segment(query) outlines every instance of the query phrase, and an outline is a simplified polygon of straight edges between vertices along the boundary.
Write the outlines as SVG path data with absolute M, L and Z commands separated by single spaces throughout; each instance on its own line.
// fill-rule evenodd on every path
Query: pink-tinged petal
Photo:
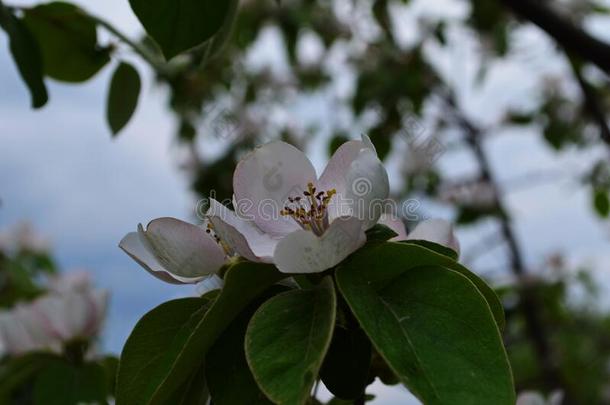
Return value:
M 395 215 L 389 213 L 385 213 L 380 216 L 379 223 L 388 227 L 392 230 L 398 235 L 389 240 L 393 241 L 407 240 L 407 231 L 403 221 Z
M 173 284 L 182 284 L 195 283 L 199 281 L 199 278 L 190 281 L 184 280 L 181 281 L 170 273 L 166 271 L 146 245 L 142 240 L 139 232 L 131 232 L 124 237 L 120 242 L 119 247 L 146 270 L 151 274 L 161 280 Z
M 140 224 L 137 233 L 131 233 L 125 236 L 119 245 L 125 252 L 149 272 L 158 278 L 169 283 L 178 284 L 197 283 L 209 274 L 216 272 L 225 263 L 225 254 L 223 249 L 200 227 L 171 218 L 161 218 L 151 222 L 146 232 Z
M 105 290 L 88 291 L 87 300 L 89 308 L 88 318 L 84 329 L 82 332 L 82 336 L 87 337 L 93 337 L 99 332 L 105 319 L 108 306 L 109 296 L 109 292 Z
M 453 227 L 450 222 L 440 219 L 432 219 L 424 221 L 417 225 L 413 231 L 408 235 L 407 240 L 423 240 L 436 243 L 447 247 L 453 250 L 459 254 L 460 250 L 459 242 L 455 236 L 453 231 Z
M 387 173 L 382 163 L 372 149 L 368 148 L 364 148 L 359 152 L 357 157 L 351 164 L 346 176 L 345 192 L 343 195 L 345 201 L 351 203 L 351 215 L 355 216 L 364 221 L 366 230 L 377 223 L 381 214 L 385 211 L 389 193 L 389 181 Z
M 214 199 L 210 199 L 210 207 L 206 215 L 211 223 L 217 236 L 233 250 L 240 255 L 251 261 L 260 262 L 271 263 L 274 249 L 278 241 L 260 230 L 253 221 L 246 220 L 239 217 L 232 211 Z
M 7 353 L 13 355 L 19 355 L 36 349 L 37 348 L 32 338 L 23 324 L 15 311 L 13 311 L 0 313 L 0 339 L 2 342 L 3 350 Z
M 274 252 L 274 262 L 280 271 L 286 273 L 315 273 L 324 271 L 338 264 L 365 243 L 366 237 L 363 227 L 363 222 L 354 217 L 337 218 L 320 238 L 311 232 L 304 230 L 296 231 L 288 235 L 279 242 Z
M 193 278 L 205 276 L 214 273 L 220 269 L 225 261 L 225 255 L 223 250 L 210 235 L 208 235 L 202 227 L 172 218 L 160 218 L 150 222 L 144 234 L 153 250 L 155 256 L 163 266 L 166 269 L 174 275 L 187 278 Z
M 322 190 L 326 190 L 335 188 L 339 194 L 342 194 L 345 190 L 346 175 L 353 161 L 357 158 L 360 151 L 368 146 L 365 143 L 359 140 L 352 140 L 342 144 L 334 153 L 328 162 L 318 182 L 319 188 Z
M 307 189 L 307 182 L 315 182 L 317 177 L 314 167 L 306 156 L 294 146 L 284 142 L 277 141 L 262 146 L 256 149 L 243 158 L 238 164 L 234 173 L 233 182 L 236 212 L 243 218 L 254 221 L 261 230 L 274 236 L 282 236 L 300 228 L 292 219 L 280 216 L 280 211 L 285 207 L 288 197 L 298 195 Z

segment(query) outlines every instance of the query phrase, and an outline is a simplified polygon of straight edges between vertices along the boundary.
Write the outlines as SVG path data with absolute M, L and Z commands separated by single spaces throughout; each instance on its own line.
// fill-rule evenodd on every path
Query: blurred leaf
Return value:
M 232 6 L 233 0 L 222 1 L 204 0 L 130 0 L 130 4 L 134 12 L 148 33 L 160 46 L 166 58 L 170 59 L 182 52 L 202 44 L 213 36 L 222 26 Z
M 5 359 L 0 366 L 0 403 L 10 403 L 10 400 L 12 392 L 23 386 L 29 381 L 33 379 L 38 371 L 42 369 L 51 362 L 57 360 L 57 356 L 47 353 L 31 353 L 17 357 Z
M 48 93 L 43 78 L 42 58 L 39 46 L 36 40 L 21 20 L 11 13 L 0 3 L 0 27 L 5 30 L 9 38 L 9 47 L 15 63 L 18 69 L 20 75 L 28 87 L 31 95 L 31 104 L 33 108 L 39 108 L 45 105 L 48 100 Z
M 123 62 L 118 66 L 113 75 L 107 101 L 107 120 L 114 135 L 118 134 L 130 120 L 137 106 L 141 88 L 141 84 L 140 77 L 136 69 L 130 64 Z
M 417 259 L 417 253 L 425 254 L 424 250 L 415 253 L 404 244 L 387 243 L 382 247 L 378 246 L 362 250 L 338 268 L 336 277 L 339 288 L 353 312 L 378 351 L 406 385 L 426 403 L 442 404 L 473 403 L 515 404 L 515 396 L 510 368 L 499 332 L 487 302 L 474 285 L 465 276 L 440 265 L 444 260 L 441 255 L 434 266 L 420 266 L 414 263 Z
M 609 194 L 607 190 L 599 189 L 594 189 L 593 193 L 594 193 L 593 199 L 594 205 L 596 211 L 601 217 L 606 218 L 610 215 L 610 203 Z
M 304 290 L 295 290 L 280 294 L 272 298 L 260 307 L 251 320 L 247 330 L 245 346 L 248 363 L 256 381 L 262 390 L 273 402 L 283 404 L 305 404 L 309 399 L 311 390 L 319 372 L 323 360 L 331 341 L 336 315 L 336 295 L 331 277 L 326 277 L 315 288 Z
M 108 390 L 106 384 L 106 376 L 103 367 L 95 363 L 90 363 L 76 366 L 60 361 L 56 361 L 44 369 L 39 375 L 36 380 L 34 388 L 34 405 L 77 405 L 85 403 L 90 403 L 107 404 L 106 399 L 108 396 Z
M 27 26 L 37 39 L 41 49 L 43 58 L 43 70 L 46 75 L 60 81 L 71 82 L 83 82 L 95 75 L 109 60 L 109 50 L 99 48 L 97 41 L 97 31 L 96 24 L 80 9 L 74 5 L 62 2 L 52 2 L 24 10 L 24 19 Z
M 502 218 L 505 214 L 500 210 L 496 207 L 489 207 L 467 206 L 458 207 L 458 215 L 456 219 L 456 223 L 461 224 L 472 224 L 489 216 L 494 217 Z

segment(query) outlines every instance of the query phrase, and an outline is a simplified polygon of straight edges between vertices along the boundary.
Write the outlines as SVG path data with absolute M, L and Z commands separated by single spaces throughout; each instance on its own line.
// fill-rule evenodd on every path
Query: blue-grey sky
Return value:
M 112 300 L 104 342 L 105 349 L 118 353 L 138 318 L 159 303 L 178 296 L 192 294 L 194 288 L 169 286 L 151 277 L 119 250 L 117 244 L 124 234 L 135 229 L 137 224 L 163 215 L 192 220 L 196 201 L 189 191 L 187 179 L 178 167 L 173 140 L 174 121 L 164 106 L 166 93 L 154 86 L 143 66 L 137 65 L 145 78 L 140 105 L 133 120 L 117 139 L 111 139 L 104 118 L 104 105 L 111 67 L 107 67 L 86 85 L 68 85 L 49 82 L 50 102 L 43 110 L 29 110 L 29 96 L 8 55 L 5 36 L 0 34 L 0 206 L 0 230 L 21 221 L 29 221 L 44 235 L 51 239 L 61 265 L 66 269 L 84 268 L 92 273 L 98 285 L 112 290 Z M 559 156 L 548 151 L 534 131 L 520 131 L 497 136 L 487 145 L 499 177 L 510 191 L 511 180 L 535 170 L 562 172 L 562 180 L 509 193 L 508 202 L 514 214 L 516 228 L 524 247 L 528 264 L 533 268 L 539 268 L 548 254 L 558 251 L 566 254 L 571 263 L 590 265 L 599 280 L 607 283 L 610 258 L 608 243 L 610 228 L 592 215 L 588 193 L 579 186 L 576 175 L 599 150 L 580 152 L 568 151 Z M 493 122 L 495 110 L 488 109 L 490 99 L 501 105 L 527 105 L 533 80 L 515 80 L 524 73 L 517 62 L 492 67 L 484 87 L 472 89 L 458 77 L 463 88 L 460 94 L 469 113 L 482 122 Z M 79 0 L 84 7 L 112 21 L 129 34 L 135 35 L 141 31 L 125 0 Z M 438 59 L 439 68 L 457 76 L 472 77 L 478 51 L 465 45 L 453 51 L 454 56 L 433 47 L 427 51 Z M 448 173 L 467 173 L 469 157 L 457 154 L 444 157 L 440 163 Z M 491 228 L 490 223 L 460 232 L 465 251 Z M 528 46 L 532 44 L 548 47 L 535 30 L 525 30 L 520 39 Z M 501 255 L 491 251 L 488 257 L 475 265 L 482 271 L 490 270 Z M 383 390 L 381 404 L 403 403 L 395 390 Z M 527 63 L 541 64 L 540 70 L 562 70 L 561 62 L 544 63 L 530 55 Z M 425 8 L 419 0 L 413 7 L 421 13 Z M 14 1 L 20 5 L 32 2 Z M 462 64 L 456 70 L 456 59 Z

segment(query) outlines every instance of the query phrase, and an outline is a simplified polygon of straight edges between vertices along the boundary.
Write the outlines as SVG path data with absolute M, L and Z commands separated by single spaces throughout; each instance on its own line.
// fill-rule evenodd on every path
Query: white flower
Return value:
M 119 245 L 127 254 L 153 275 L 164 281 L 176 284 L 197 283 L 220 269 L 226 260 L 227 253 L 222 246 L 207 229 L 172 218 L 159 218 L 150 222 L 145 231 L 142 225 L 138 225 L 138 231 L 127 234 L 121 241 Z
M 288 143 L 276 141 L 258 148 L 243 158 L 238 164 L 233 177 L 234 195 L 234 205 L 239 216 L 213 199 L 208 215 L 216 234 L 238 254 L 250 260 L 274 263 L 280 271 L 287 273 L 311 273 L 320 272 L 335 266 L 366 242 L 365 231 L 377 223 L 389 191 L 388 176 L 369 138 L 364 135 L 361 140 L 354 140 L 345 143 L 335 152 L 319 179 L 311 162 L 303 153 Z
M 278 141 L 261 146 L 244 157 L 237 165 L 233 179 L 235 212 L 212 198 L 206 216 L 207 224 L 203 228 L 172 218 L 162 218 L 151 221 L 146 230 L 140 225 L 138 231 L 126 235 L 120 243 L 121 248 L 148 271 L 164 281 L 175 283 L 196 283 L 213 275 L 233 256 L 241 256 L 250 261 L 275 264 L 283 273 L 312 273 L 321 272 L 335 266 L 366 242 L 366 231 L 378 222 L 389 193 L 388 176 L 369 138 L 363 135 L 362 140 L 349 141 L 340 146 L 319 178 L 309 158 L 289 143 Z M 458 249 L 449 224 L 442 222 L 425 222 L 410 235 L 409 239 L 426 239 Z
M 80 339 L 87 340 L 97 335 L 105 316 L 108 296 L 106 291 L 94 290 L 86 276 L 79 275 L 75 278 L 62 278 L 54 280 L 52 287 L 48 293 L 29 303 L 20 304 L 9 310 L 0 312 L 0 341 L 4 351 L 11 354 L 16 355 L 32 351 L 41 350 L 59 351 L 64 343 Z

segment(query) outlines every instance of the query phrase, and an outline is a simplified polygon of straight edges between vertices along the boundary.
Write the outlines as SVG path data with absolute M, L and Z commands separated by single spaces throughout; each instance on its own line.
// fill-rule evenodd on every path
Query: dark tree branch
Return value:
M 548 341 L 548 336 L 545 325 L 540 316 L 540 303 L 534 290 L 525 286 L 521 286 L 520 293 L 520 310 L 524 317 L 528 336 L 534 348 L 539 361 L 547 389 L 566 388 L 562 382 L 561 376 L 556 366 L 552 350 Z M 490 162 L 483 148 L 483 132 L 461 112 L 451 93 L 446 95 L 445 100 L 452 112 L 457 124 L 461 127 L 465 135 L 465 140 L 471 149 L 479 166 L 481 180 L 489 184 L 493 191 L 493 203 L 499 212 L 507 213 L 502 197 L 502 193 L 492 171 Z M 519 280 L 526 279 L 527 273 L 522 251 L 507 214 L 498 217 L 501 234 L 505 241 L 508 249 L 510 269 Z M 569 397 L 568 392 L 565 397 Z
M 551 8 L 547 2 L 539 0 L 500 0 L 505 6 L 521 17 L 535 24 L 556 40 L 556 42 L 568 52 L 594 64 L 610 75 L 610 45 L 595 38 Z
M 582 92 L 585 106 L 589 114 L 599 127 L 600 131 L 600 137 L 605 144 L 610 148 L 610 131 L 604 110 L 600 103 L 594 87 L 590 84 L 582 74 L 581 69 L 582 67 L 580 63 L 573 58 L 569 58 L 572 69 Z

